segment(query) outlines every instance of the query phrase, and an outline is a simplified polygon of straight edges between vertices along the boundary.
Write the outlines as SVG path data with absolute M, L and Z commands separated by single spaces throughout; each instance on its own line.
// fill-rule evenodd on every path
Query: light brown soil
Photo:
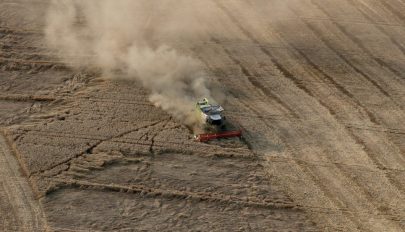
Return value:
M 170 39 L 170 45 L 203 61 L 214 82 L 224 87 L 228 99 L 224 105 L 229 119 L 244 129 L 244 139 L 197 144 L 188 129 L 148 101 L 148 92 L 139 83 L 120 80 L 106 80 L 95 70 L 74 70 L 66 66 L 47 49 L 43 40 L 43 16 L 49 1 L 15 1 L 1 0 L 0 5 L 0 124 L 12 146 L 8 146 L 0 136 L 1 158 L 9 161 L 0 161 L 0 227 L 4 230 L 25 230 L 30 227 L 34 230 L 69 231 L 137 231 L 141 230 L 164 231 L 400 231 L 405 230 L 405 63 L 405 1 L 397 0 L 378 1 L 370 0 L 283 0 L 282 18 L 267 15 L 264 7 L 260 13 L 252 5 L 263 2 L 258 0 L 244 1 L 208 0 L 201 3 L 218 17 L 222 22 L 201 22 L 208 30 L 191 44 Z M 16 168 L 10 149 L 22 168 Z M 20 178 L 19 169 L 27 178 Z M 32 199 L 33 192 L 38 201 Z
M 43 211 L 42 211 L 41 207 L 34 197 L 28 182 L 25 177 L 21 173 L 18 163 L 10 150 L 8 145 L 2 134 L 0 132 L 0 184 L 1 182 L 0 190 L 0 212 L 1 216 L 0 231 L 40 231 L 44 229 Z

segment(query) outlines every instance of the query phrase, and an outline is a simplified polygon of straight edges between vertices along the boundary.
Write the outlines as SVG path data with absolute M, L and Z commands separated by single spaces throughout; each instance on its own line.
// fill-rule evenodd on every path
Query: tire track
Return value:
M 337 22 L 334 23 L 334 24 L 338 30 L 342 33 L 348 38 L 357 46 L 365 52 L 372 57 L 373 57 L 373 55 L 370 50 L 365 47 L 361 42 L 361 41 L 351 34 L 341 25 Z M 399 78 L 403 77 L 396 71 L 386 63 L 386 62 L 379 58 L 374 58 L 374 59 L 380 66 L 385 67 L 389 70 Z M 315 1 L 314 0 L 310 0 L 313 5 L 317 7 L 320 11 L 324 13 L 327 17 L 332 18 L 332 16 Z M 403 111 L 402 106 L 400 109 Z M 380 125 L 382 124 L 378 124 L 376 125 Z
M 358 4 L 360 4 L 352 0 L 346 0 L 349 2 L 360 12 L 365 19 L 366 19 L 372 24 L 382 33 L 389 38 L 392 43 L 397 47 L 399 48 L 403 55 L 405 55 L 405 47 L 400 44 L 400 42 L 399 42 L 390 35 L 388 33 L 384 28 L 383 25 L 375 24 L 375 20 L 360 8 Z M 374 59 L 380 66 L 385 68 L 390 72 L 393 74 L 402 81 L 405 79 L 402 72 L 397 70 L 393 67 L 392 67 L 385 62 L 382 57 L 378 57 L 366 50 L 367 48 L 362 49 L 369 54 L 368 55 Z M 387 3 L 384 1 L 380 1 L 380 3 L 392 13 L 396 16 L 398 17 L 405 22 L 405 16 L 402 15 Z M 368 8 L 368 6 L 365 6 L 363 2 L 359 2 L 361 4 Z
M 261 46 L 259 42 L 246 30 L 242 27 L 238 21 L 227 9 L 217 2 L 215 2 L 229 17 L 235 24 L 244 34 L 247 37 L 260 47 L 261 51 L 269 57 L 275 66 L 283 76 L 289 79 L 294 83 L 296 87 L 302 90 L 310 96 L 317 100 L 319 104 L 325 107 L 332 115 L 336 115 L 335 111 L 328 106 L 321 100 L 315 97 L 311 90 L 306 87 L 302 85 L 301 81 L 285 68 L 277 59 L 274 55 L 265 48 Z M 380 124 L 372 113 L 358 102 L 351 93 L 342 86 L 336 82 L 333 78 L 324 72 L 320 67 L 307 57 L 303 52 L 291 45 L 288 45 L 291 47 L 303 57 L 312 68 L 320 73 L 334 86 L 349 98 L 349 100 L 354 101 L 356 108 L 362 108 L 358 110 L 366 113 L 371 122 L 377 125 L 381 125 Z M 318 82 L 325 83 L 322 79 Z M 281 38 L 283 37 L 279 34 L 278 34 Z
M 334 50 L 333 46 L 327 41 L 319 31 L 305 20 L 303 20 L 304 24 L 313 31 L 322 42 L 333 51 L 340 58 L 357 72 L 364 77 L 369 81 L 376 87 L 386 96 L 393 101 L 396 106 L 400 107 L 401 111 L 403 108 L 395 102 L 387 92 L 367 75 L 353 65 L 343 56 Z M 373 154 L 364 141 L 358 136 L 344 124 L 341 120 L 337 119 L 341 124 L 345 125 L 346 128 L 348 128 L 347 132 L 349 133 L 352 138 L 354 138 L 357 143 L 364 147 L 365 152 L 367 153 L 370 158 L 376 165 L 379 169 L 384 170 L 386 169 L 385 165 L 378 159 L 378 154 Z M 403 189 L 400 183 L 389 176 L 386 175 L 387 179 L 399 190 Z M 368 111 L 366 111 L 370 118 L 373 123 L 381 126 L 376 120 L 374 116 Z M 346 92 L 346 94 L 352 98 L 355 97 L 348 92 L 349 91 L 345 91 L 343 87 L 339 87 L 340 90 Z M 329 108 L 326 103 L 321 103 L 324 107 Z M 298 51 L 302 56 L 306 56 L 302 51 Z M 329 80 L 333 78 L 324 73 L 323 74 L 324 76 L 328 76 Z M 290 8 L 294 13 L 296 12 Z M 330 110 L 331 114 L 333 112 Z M 323 101 L 319 100 L 321 102 Z M 317 64 L 312 64 L 315 65 Z M 356 103 L 359 104 L 361 103 Z
M 344 23 L 356 24 L 371 25 L 379 25 L 393 27 L 404 28 L 405 26 L 404 24 L 399 24 L 380 22 L 370 22 L 351 20 L 340 20 L 339 18 L 339 22 Z M 298 18 L 302 19 L 314 21 L 338 21 L 335 19 L 326 18 L 320 17 L 301 17 L 301 16 Z
M 394 99 L 392 99 L 391 95 L 379 84 L 368 75 L 354 65 L 343 55 L 337 51 L 336 50 L 333 46 L 324 36 L 320 30 L 319 30 L 307 21 L 307 20 L 303 19 L 302 21 L 310 30 L 314 32 L 314 33 L 330 50 L 334 52 L 334 54 L 344 61 L 344 63 L 354 70 L 357 73 L 363 77 L 368 81 L 384 95 L 389 98 L 395 103 Z M 291 7 L 290 9 L 293 11 Z
M 328 157 L 326 158 L 330 161 L 326 162 L 332 167 L 335 167 L 349 183 L 353 184 L 352 188 L 357 189 L 356 192 L 361 191 L 368 201 L 374 206 L 375 210 L 379 211 L 381 205 L 377 204 L 374 199 L 370 192 L 368 192 L 366 187 L 364 187 L 363 183 L 353 179 L 353 177 L 344 168 L 352 166 L 343 163 L 339 163 L 335 162 Z M 318 179 L 319 174 L 314 173 L 310 165 L 305 165 L 298 159 L 294 159 L 294 163 L 301 167 L 306 168 L 301 170 L 311 176 L 311 178 L 318 186 L 321 185 L 321 190 L 325 192 L 327 197 L 334 199 L 335 203 L 341 204 L 341 200 L 335 196 L 330 192 L 328 187 L 324 186 Z M 392 172 L 388 172 L 388 173 L 384 171 L 383 175 L 387 178 L 388 182 L 390 183 L 400 191 L 402 188 L 399 181 L 394 180 L 391 176 Z M 289 136 L 286 137 L 281 137 L 281 139 L 286 146 L 287 146 L 288 150 L 295 151 L 295 149 L 288 144 Z M 358 136 L 356 136 L 349 130 L 349 134 L 354 138 L 355 138 L 357 143 L 365 147 L 364 142 L 360 140 Z M 250 107 L 250 111 L 251 110 L 257 114 L 261 114 L 256 110 L 247 104 L 245 104 L 246 107 Z M 263 120 L 264 123 L 270 128 L 274 128 L 267 123 Z M 386 170 L 390 168 L 380 167 L 381 170 Z M 378 169 L 372 172 L 375 173 L 381 173 Z M 306 137 L 305 131 L 300 137 Z M 313 165 L 317 168 L 323 165 Z M 380 163 L 379 162 L 372 159 L 370 159 L 376 163 Z M 325 154 L 328 154 L 328 151 L 324 151 Z M 399 170 L 392 169 L 392 171 L 398 171 Z M 378 214 L 384 215 L 384 213 L 382 212 Z M 385 219 L 391 220 L 391 218 L 389 217 Z M 387 214 L 388 217 L 392 214 Z
M 333 21 L 333 23 L 339 31 L 345 35 L 348 38 L 357 46 L 376 61 L 380 66 L 387 68 L 390 72 L 394 74 L 401 80 L 405 79 L 404 78 L 399 71 L 396 70 L 386 63 L 383 59 L 384 58 L 378 58 L 373 55 L 371 51 L 364 46 L 360 40 L 351 34 L 340 24 L 336 21 Z M 329 18 L 333 18 L 320 4 L 313 0 L 309 1 L 315 6 L 324 14 Z
M 269 57 L 271 61 L 274 65 L 281 75 L 293 82 L 295 86 L 310 96 L 314 99 L 321 105 L 327 109 L 331 115 L 336 115 L 336 112 L 325 104 L 320 100 L 314 96 L 314 95 L 307 87 L 303 85 L 301 80 L 296 77 L 286 68 L 279 62 L 275 56 L 264 47 L 260 45 L 260 42 L 252 36 L 250 32 L 249 32 L 243 28 L 235 17 L 223 6 L 219 3 L 215 1 L 215 4 L 226 13 L 226 14 L 237 27 L 242 31 L 244 35 L 257 45 L 263 53 Z M 369 113 L 371 112 L 366 111 L 366 112 L 369 116 L 371 121 L 375 121 L 375 117 Z M 323 79 L 318 81 L 321 83 L 324 83 Z M 296 52 L 297 48 L 292 47 Z M 298 51 L 301 53 L 303 52 Z
M 338 210 L 347 211 L 348 210 L 337 196 L 332 193 L 329 187 L 324 184 L 318 177 L 319 175 L 314 172 L 308 165 L 304 165 L 303 162 L 300 162 L 296 159 L 292 159 L 293 163 L 315 184 L 329 200 L 331 200 L 336 207 L 338 207 Z M 362 224 L 356 216 L 352 214 L 348 214 L 346 218 L 357 226 L 357 228 L 362 228 Z M 241 101 L 243 105 L 257 115 L 262 114 L 257 109 L 253 107 L 247 102 Z M 295 151 L 295 149 L 290 146 L 288 142 L 289 138 L 279 136 L 283 143 L 287 148 L 287 149 L 291 151 Z M 267 127 L 272 130 L 277 130 L 276 128 L 264 120 L 262 120 L 263 124 Z M 329 162 L 335 167 L 340 170 L 338 165 L 334 164 L 333 162 Z M 305 137 L 304 134 L 300 136 Z M 297 131 L 295 132 L 302 133 Z M 308 207 L 311 208 L 311 206 Z
M 328 47 L 340 58 L 347 64 L 360 74 L 364 76 L 367 80 L 373 83 L 382 93 L 388 97 L 393 101 L 389 94 L 380 86 L 372 80 L 368 78 L 363 72 L 354 66 L 345 58 L 333 49 L 332 45 L 324 39 L 322 33 L 317 32 L 312 25 L 303 20 L 304 24 L 308 26 L 321 40 Z M 378 159 L 378 154 L 373 154 L 366 143 L 340 120 L 336 118 L 338 122 L 346 127 L 349 134 L 356 142 L 358 144 L 362 146 L 364 151 L 367 155 L 377 167 L 381 170 L 385 170 L 387 169 L 383 163 Z M 337 83 L 334 81 L 332 77 L 325 73 L 314 63 L 301 51 L 297 50 L 304 58 L 308 61 L 329 80 L 343 92 L 352 99 L 355 99 L 354 96 Z M 369 193 L 365 190 L 367 189 L 361 187 L 361 183 L 355 180 L 344 170 L 338 165 L 337 168 L 341 170 L 341 173 L 345 175 L 347 179 L 355 181 L 354 184 L 363 191 L 364 195 L 368 198 L 370 202 L 374 202 L 371 198 Z M 383 174 L 387 179 L 389 183 L 400 191 L 403 189 L 400 182 L 397 181 L 392 178 L 386 173 Z M 367 113 L 370 118 L 370 121 L 379 126 L 382 126 L 369 111 L 365 107 L 361 106 L 361 103 L 356 100 L 356 104 L 362 107 Z M 329 108 L 326 103 L 322 103 L 323 107 Z M 290 6 L 289 8 L 295 13 L 296 13 Z M 373 204 L 377 209 L 379 209 L 377 205 Z M 395 104 L 396 105 L 402 109 L 399 105 Z M 323 100 L 318 100 L 321 102 Z
M 298 51 L 300 55 L 304 57 L 309 64 L 317 70 L 342 92 L 352 100 L 354 100 L 357 106 L 362 108 L 362 109 L 368 116 L 371 122 L 377 125 L 381 125 L 376 119 L 373 114 L 364 107 L 355 99 L 353 95 L 342 86 L 334 81 L 334 79 L 322 70 L 313 62 L 301 51 Z M 333 109 L 320 99 L 318 99 L 313 95 L 309 89 L 301 85 L 298 85 L 298 79 L 279 63 L 273 55 L 265 49 L 261 48 L 264 53 L 269 56 L 272 61 L 275 65 L 281 72 L 283 75 L 293 81 L 298 88 L 300 88 L 309 95 L 313 97 L 324 107 L 329 111 L 331 115 L 336 115 Z M 237 19 L 233 17 L 227 9 L 222 6 L 220 7 L 227 12 L 227 14 L 232 16 L 233 21 L 244 33 L 250 39 L 257 44 L 260 43 L 248 32 L 238 23 Z M 376 165 L 378 168 L 385 169 L 384 165 L 379 161 L 375 155 L 374 156 L 370 154 L 365 151 L 370 158 Z M 353 137 L 353 139 L 361 145 L 365 145 L 364 142 L 359 139 L 351 130 L 347 130 L 349 134 Z M 341 121 L 336 118 L 337 121 L 341 123 Z
M 305 162 L 295 158 L 290 160 L 296 164 L 299 169 L 314 183 L 325 195 L 328 199 L 332 201 L 335 206 L 340 210 L 348 211 L 349 210 L 345 204 L 349 204 L 344 201 L 345 197 L 340 195 L 340 197 L 333 193 L 327 185 L 318 178 L 323 175 L 317 172 L 317 168 L 323 168 L 323 165 L 307 165 Z M 326 163 L 330 164 L 330 167 L 334 167 L 341 174 L 344 181 L 351 183 L 351 187 L 349 190 L 357 193 L 361 193 L 373 207 L 375 211 L 378 211 L 381 216 L 390 221 L 394 223 L 396 217 L 391 216 L 396 214 L 398 212 L 393 212 L 387 213 L 380 211 L 381 204 L 376 203 L 374 198 L 364 185 L 360 182 L 356 180 L 349 174 L 345 168 L 351 166 L 342 163 L 338 163 L 334 162 L 327 156 L 328 162 Z M 289 145 L 289 137 L 279 136 L 288 150 L 292 151 L 292 155 L 297 152 L 295 148 Z M 357 216 L 353 214 L 348 215 L 350 221 L 351 221 L 360 228 L 364 228 L 362 223 Z M 392 183 L 394 187 L 398 187 L 394 183 L 398 183 L 400 182 L 393 181 L 389 174 L 385 172 L 384 175 L 387 179 L 389 183 Z M 242 102 L 245 106 L 253 112 L 258 115 L 261 113 L 247 103 Z M 268 123 L 264 119 L 262 122 L 269 128 L 276 129 Z M 299 137 L 306 137 L 305 132 L 297 131 L 293 133 L 298 134 L 302 133 Z M 378 171 L 372 171 L 376 173 L 381 173 Z M 325 155 L 329 152 L 324 151 Z M 382 168 L 382 170 L 386 170 L 386 168 Z M 402 188 L 397 188 L 400 190 Z
M 361 102 L 357 100 L 353 94 L 348 91 L 345 87 L 335 81 L 333 77 L 326 73 L 325 71 L 309 58 L 309 56 L 302 51 L 297 49 L 295 49 L 296 52 L 303 58 L 304 58 L 306 63 L 314 70 L 320 74 L 333 86 L 338 90 L 345 95 L 347 99 L 346 99 L 348 103 L 353 102 L 351 104 L 360 112 L 364 112 L 368 117 L 369 119 L 373 124 L 380 125 L 380 124 L 374 114 L 361 104 Z M 282 70 L 286 70 L 286 68 L 282 67 L 281 63 L 277 62 L 279 66 Z M 331 108 L 324 103 L 319 103 L 328 109 L 329 108 Z M 290 77 L 291 78 L 295 76 L 292 74 L 288 74 L 290 75 L 286 75 L 286 77 Z M 322 77 L 320 81 L 328 85 L 327 81 L 326 83 Z M 316 99 L 320 102 L 322 100 L 315 98 Z M 330 112 L 333 112 L 333 110 L 329 109 Z M 281 34 L 279 36 L 282 38 Z M 273 55 L 274 59 L 275 61 L 275 57 Z M 334 115 L 336 114 L 331 114 Z
M 14 226 L 15 228 L 4 229 L 7 230 L 13 230 L 17 228 L 22 231 L 45 231 L 45 222 L 42 210 L 38 202 L 34 198 L 29 184 L 27 180 L 18 170 L 20 169 L 18 162 L 12 154 L 3 135 L 0 131 L 0 180 L 3 184 L 10 204 L 15 212 L 15 217 L 19 224 Z
M 327 74 L 311 60 L 307 56 L 307 55 L 300 51 L 298 51 L 302 57 L 304 57 L 307 62 L 311 66 L 320 73 L 330 82 L 335 86 L 351 100 L 357 105 L 357 107 L 361 109 L 366 112 L 371 122 L 377 125 L 381 125 L 377 121 L 373 114 L 366 108 L 356 99 L 354 97 L 351 93 L 342 86 L 335 81 L 332 77 Z M 370 199 L 368 192 L 360 186 L 357 182 L 353 183 L 353 179 L 339 165 L 335 165 L 341 174 L 344 179 L 349 182 L 354 184 L 354 186 L 351 186 L 351 189 L 360 189 L 364 193 L 362 194 L 367 200 L 371 200 Z M 228 14 L 231 19 L 244 33 L 250 39 L 257 44 L 260 43 L 248 32 L 240 25 L 237 19 L 233 17 L 231 13 L 222 5 L 216 2 L 219 7 Z M 318 184 L 330 199 L 336 199 L 335 201 L 339 206 L 339 200 L 332 193 L 328 193 L 328 189 L 325 187 L 322 188 L 323 183 L 315 180 L 316 175 L 312 175 L 307 171 L 303 170 L 309 176 Z M 274 60 L 275 58 L 272 54 L 263 48 L 262 48 L 268 56 Z M 373 201 L 372 203 L 376 211 L 379 211 L 378 206 L 377 208 Z M 288 73 L 285 68 L 280 68 L 285 72 L 283 73 Z M 370 155 L 365 150 L 364 152 L 370 157 Z M 357 224 L 362 223 L 358 222 L 352 221 Z M 288 75 L 289 77 L 294 76 L 292 75 Z M 325 106 L 327 104 L 320 104 Z M 286 140 L 284 143 L 288 144 Z M 327 107 L 328 110 L 331 107 Z M 308 90 L 304 92 L 308 92 Z M 376 159 L 370 159 L 375 160 Z
M 348 210 L 336 195 L 333 194 L 328 186 L 325 185 L 318 177 L 318 175 L 314 173 L 312 169 L 306 165 L 296 159 L 291 160 L 311 182 L 321 190 L 321 191 L 333 204 L 335 206 L 340 210 L 344 211 L 348 211 Z M 346 218 L 359 228 L 362 228 L 362 225 L 358 218 L 352 215 L 346 215 Z M 288 150 L 295 151 L 295 149 L 288 144 L 288 138 L 283 137 L 279 137 Z M 257 115 L 262 114 L 254 108 L 249 105 L 249 103 L 242 102 L 245 107 L 249 109 Z M 262 120 L 263 124 L 270 129 L 275 130 L 275 127 L 270 124 L 264 120 Z M 294 190 L 290 190 L 290 192 L 294 192 Z M 295 197 L 288 196 L 293 199 Z M 307 206 L 304 206 L 304 210 L 305 208 Z M 311 206 L 308 207 L 311 208 Z
M 404 47 L 394 38 L 387 32 L 383 26 L 379 25 L 374 25 L 374 26 L 378 31 L 386 36 L 390 41 L 393 44 L 399 49 L 404 56 L 405 56 L 405 47 Z M 360 12 L 362 16 L 370 22 L 373 23 L 375 22 L 372 17 L 367 14 L 359 5 L 360 4 L 364 5 L 364 3 L 360 1 L 359 3 L 358 3 L 353 0 L 346 0 Z M 399 14 L 398 13 L 394 13 L 393 9 L 389 4 L 384 1 L 380 1 L 381 4 L 387 8 L 395 15 Z M 403 15 L 404 20 L 403 20 L 405 23 L 405 18 Z M 369 7 L 367 6 L 365 6 L 365 7 Z
M 385 1 L 378 1 L 386 8 L 398 18 L 403 21 L 401 22 L 404 23 L 405 23 L 405 15 L 393 7 L 388 3 Z M 373 22 L 372 20 L 371 22 Z
M 218 39 L 212 38 L 213 41 L 219 46 L 220 46 L 230 60 L 231 60 L 238 66 L 239 66 L 242 72 L 248 80 L 254 87 L 262 92 L 265 96 L 269 97 L 274 100 L 281 106 L 288 111 L 287 112 L 287 113 L 292 115 L 296 118 L 299 118 L 299 115 L 279 97 L 273 93 L 272 92 L 271 90 L 266 87 L 262 85 L 258 79 L 257 80 L 258 75 L 254 75 L 243 65 L 241 61 L 234 57 L 228 49 L 223 45 L 221 43 Z
M 335 86 L 348 97 L 359 107 L 367 114 L 369 118 L 372 123 L 378 126 L 382 126 L 373 114 L 365 107 L 347 90 L 341 85 L 336 82 L 331 76 L 327 74 L 316 64 L 312 61 L 309 58 L 303 51 L 296 49 L 299 54 L 314 68 L 318 71 L 325 77 Z M 347 131 L 356 142 L 361 145 L 365 147 L 365 151 L 373 162 L 382 170 L 386 169 L 385 165 L 378 160 L 378 154 L 373 154 L 366 151 L 370 151 L 364 142 L 356 135 L 349 128 Z M 321 105 L 328 109 L 331 114 L 335 116 L 335 111 L 320 99 L 318 99 Z M 335 118 L 340 124 L 344 125 L 346 124 L 336 117 Z M 326 43 L 327 46 L 333 51 L 333 47 Z M 393 183 L 393 185 L 400 189 L 401 187 Z M 350 62 L 344 59 L 344 60 L 348 65 Z M 322 35 L 320 35 L 316 33 L 318 37 Z M 283 36 L 279 35 L 281 38 Z M 289 45 L 293 47 L 295 46 Z M 337 54 L 339 53 L 334 52 Z
M 368 166 L 359 165 L 355 164 L 348 164 L 340 162 L 335 162 L 315 161 L 307 160 L 300 158 L 289 158 L 283 157 L 271 156 L 269 159 L 275 162 L 283 162 L 287 163 L 290 161 L 297 160 L 295 161 L 304 163 L 309 166 L 329 167 L 333 167 L 334 166 L 330 164 L 340 165 L 340 166 L 349 168 L 358 169 L 362 171 L 363 172 L 375 173 L 379 173 L 379 169 L 371 168 Z M 405 169 L 399 169 L 387 168 L 386 172 L 396 173 L 394 172 L 405 172 Z
M 284 50 L 286 51 L 295 52 L 296 50 L 300 50 L 304 52 L 316 52 L 320 54 L 327 54 L 325 55 L 331 54 L 331 50 L 325 47 L 310 48 L 308 47 L 297 47 L 293 48 L 289 46 L 286 45 L 282 46 L 277 46 L 265 44 L 266 45 L 257 45 L 257 47 L 261 47 L 266 49 L 267 50 Z M 353 50 L 343 49 L 339 49 L 335 48 L 335 51 L 339 53 L 340 54 L 347 56 L 355 56 L 367 58 L 373 58 L 371 59 L 377 58 L 384 59 L 384 57 L 379 55 L 371 55 L 364 52 Z M 304 19 L 309 22 L 310 21 L 314 21 L 312 20 L 307 18 L 299 17 L 294 18 L 294 22 L 298 19 Z M 243 42 L 234 42 L 231 44 L 236 45 L 243 45 Z M 213 42 L 205 42 L 204 45 L 209 45 L 213 44 Z M 397 61 L 405 62 L 405 59 L 398 58 Z M 197 51 L 194 49 L 194 54 L 197 58 L 198 56 Z M 332 20 L 326 19 L 322 21 L 334 21 Z
M 294 83 L 296 87 L 302 90 L 310 96 L 317 100 L 321 105 L 326 106 L 326 105 L 321 103 L 310 91 L 310 90 L 303 86 L 299 80 L 280 63 L 274 55 L 261 45 L 260 47 L 260 42 L 252 36 L 250 32 L 243 28 L 235 17 L 223 6 L 219 3 L 215 2 L 219 8 L 223 10 L 228 16 L 243 33 L 249 39 L 259 46 L 260 50 L 269 57 L 271 61 L 282 75 L 290 80 Z M 328 80 L 328 81 L 349 98 L 348 100 L 353 102 L 357 107 L 355 108 L 361 108 L 358 110 L 366 113 L 372 123 L 379 125 L 374 115 L 367 109 L 358 102 L 349 91 L 335 81 L 332 77 L 327 74 L 311 60 L 301 51 L 297 49 L 293 46 L 289 45 L 291 47 L 302 56 L 313 69 L 317 71 Z M 331 115 L 335 115 L 334 110 L 328 109 L 333 114 Z M 320 78 L 319 82 L 324 82 L 324 80 Z M 283 37 L 282 36 L 278 34 L 279 37 Z M 327 109 L 331 107 L 327 107 Z

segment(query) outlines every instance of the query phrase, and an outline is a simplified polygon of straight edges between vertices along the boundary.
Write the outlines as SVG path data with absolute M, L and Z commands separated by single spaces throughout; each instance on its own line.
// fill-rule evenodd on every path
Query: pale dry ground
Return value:
M 0 190 L 0 212 L 2 216 L 0 223 L 0 231 L 43 231 L 45 227 L 43 217 L 43 212 L 37 200 L 35 199 L 27 180 L 20 172 L 19 164 L 10 150 L 6 141 L 0 132 L 0 184 L 1 182 Z
M 0 6 L 0 119 L 21 166 L 44 210 L 48 228 L 58 231 L 107 230 L 281 231 L 405 231 L 405 119 L 405 2 L 398 0 L 303 0 L 271 1 L 275 8 L 262 7 L 260 12 L 253 6 L 267 1 L 238 1 L 212 0 L 193 2 L 195 8 L 209 10 L 218 21 L 201 21 L 202 31 L 190 42 L 184 38 L 154 38 L 158 44 L 162 40 L 186 54 L 190 54 L 202 60 L 214 81 L 224 87 L 228 97 L 225 106 L 228 118 L 245 130 L 245 141 L 234 140 L 203 144 L 194 142 L 188 129 L 148 102 L 148 92 L 135 82 L 103 79 L 96 70 L 73 70 L 62 64 L 43 42 L 41 17 L 29 17 L 35 8 L 46 9 L 47 1 L 3 1 Z M 1 201 L 0 212 L 14 208 L 22 210 L 22 215 L 33 212 L 31 208 L 20 209 L 19 197 L 13 203 Z M 1 214 L 7 225 L 24 228 L 24 221 Z M 202 13 L 196 10 L 195 17 Z

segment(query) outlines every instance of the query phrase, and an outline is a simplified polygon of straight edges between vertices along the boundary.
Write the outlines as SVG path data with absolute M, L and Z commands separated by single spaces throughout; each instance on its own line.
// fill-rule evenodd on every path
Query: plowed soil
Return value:
M 48 49 L 44 41 L 44 18 L 49 0 L 0 0 L 0 127 L 4 136 L 0 136 L 0 230 L 9 231 L 277 231 L 405 231 L 405 2 L 401 0 L 330 0 L 246 1 L 208 0 L 190 4 L 200 4 L 214 13 L 220 22 L 200 22 L 207 30 L 191 43 L 183 43 L 181 37 L 166 42 L 178 50 L 201 60 L 213 81 L 223 88 L 227 96 L 224 106 L 228 119 L 243 129 L 245 138 L 203 143 L 195 142 L 188 128 L 148 101 L 148 91 L 135 81 L 105 79 L 97 70 L 71 68 L 58 59 L 56 54 Z M 275 10 L 262 2 L 274 2 Z M 257 3 L 266 6 L 257 11 Z

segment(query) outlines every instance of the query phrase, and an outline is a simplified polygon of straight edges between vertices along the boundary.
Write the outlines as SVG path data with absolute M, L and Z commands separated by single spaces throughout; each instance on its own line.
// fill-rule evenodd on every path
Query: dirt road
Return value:
M 21 169 L 29 178 L 34 194 L 40 198 L 49 228 L 60 230 L 129 231 L 133 230 L 226 231 L 405 231 L 405 43 L 405 2 L 400 0 L 270 0 L 231 1 L 221 0 L 194 1 L 192 9 L 187 5 L 176 8 L 185 19 L 191 15 L 200 19 L 201 24 L 197 35 L 191 39 L 179 36 L 153 38 L 154 44 L 165 43 L 183 54 L 198 58 L 214 83 L 222 87 L 227 98 L 224 104 L 228 118 L 244 130 L 244 141 L 228 140 L 210 143 L 195 143 L 189 129 L 149 102 L 149 91 L 135 81 L 106 78 L 97 69 L 72 69 L 47 48 L 43 40 L 44 14 L 49 1 L 1 1 L 0 22 L 0 122 L 18 154 Z M 0 216 L 5 228 L 41 228 L 40 211 L 30 196 L 27 185 L 17 172 L 17 164 L 6 162 L 11 156 L 3 151 L 0 165 L 7 167 L 0 176 L 6 196 L 0 198 L 0 212 L 16 212 L 9 216 Z M 42 13 L 30 18 L 34 8 Z

